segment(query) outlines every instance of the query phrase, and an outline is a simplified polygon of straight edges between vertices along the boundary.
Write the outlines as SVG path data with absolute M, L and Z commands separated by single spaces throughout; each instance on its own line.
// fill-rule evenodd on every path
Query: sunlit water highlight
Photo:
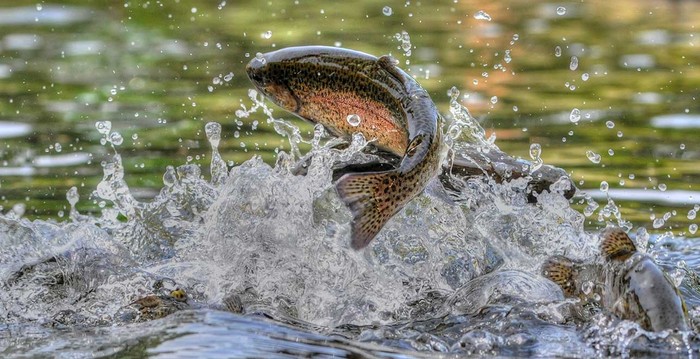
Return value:
M 112 149 L 111 158 L 102 163 L 104 176 L 91 197 L 103 208 L 101 217 L 82 215 L 75 210 L 77 191 L 69 190 L 70 220 L 61 222 L 22 219 L 19 209 L 0 216 L 0 276 L 2 280 L 0 352 L 5 356 L 48 354 L 74 358 L 108 354 L 182 356 L 360 355 L 401 356 L 433 351 L 501 355 L 550 355 L 577 356 L 675 353 L 692 358 L 700 347 L 696 333 L 648 333 L 632 322 L 620 321 L 602 312 L 583 322 L 571 318 L 576 302 L 564 299 L 558 286 L 539 276 L 542 260 L 556 253 L 579 259 L 596 257 L 599 237 L 583 230 L 584 215 L 572 209 L 562 194 L 544 192 L 536 205 L 527 203 L 525 179 L 501 185 L 477 178 L 466 181 L 460 194 L 448 197 L 436 183 L 393 218 L 366 250 L 358 252 L 348 248 L 350 215 L 331 186 L 333 164 L 366 161 L 373 156 L 361 152 L 368 142 L 356 136 L 345 150 L 334 149 L 339 140 L 326 138 L 321 128 L 316 129 L 311 152 L 302 156 L 296 145 L 301 141 L 297 127 L 279 118 L 251 91 L 252 105 L 237 112 L 238 117 L 262 110 L 280 134 L 290 138 L 291 154 L 280 152 L 273 167 L 256 157 L 229 169 L 217 151 L 222 127 L 215 123 L 206 124 L 205 132 L 212 148 L 211 173 L 205 176 L 194 163 L 166 169 L 161 191 L 149 202 L 136 201 L 124 179 L 127 175 L 118 149 L 122 139 L 107 121 L 96 124 L 104 145 Z M 166 281 L 187 290 L 191 311 L 182 311 L 155 321 L 139 322 L 124 309 L 137 298 L 153 293 Z M 494 142 L 456 101 L 458 93 L 452 93 L 451 124 L 446 132 L 453 149 L 469 145 L 488 150 Z M 698 282 L 693 282 L 692 270 L 685 276 L 669 248 L 683 246 L 683 240 L 663 235 L 649 251 L 679 277 L 694 320 L 700 320 Z M 241 299 L 242 314 L 218 312 L 224 298 L 232 294 Z M 599 213 L 615 225 L 630 226 L 606 205 Z M 699 260 L 697 253 L 683 256 L 691 267 Z M 306 166 L 306 175 L 295 175 L 300 166 Z

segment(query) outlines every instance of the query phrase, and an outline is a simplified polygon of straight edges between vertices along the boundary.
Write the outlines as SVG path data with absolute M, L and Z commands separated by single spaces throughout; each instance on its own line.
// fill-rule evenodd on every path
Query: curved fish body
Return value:
M 626 233 L 618 227 L 604 230 L 601 246 L 602 263 L 579 263 L 562 256 L 550 257 L 542 267 L 543 275 L 559 285 L 567 297 L 579 297 L 586 303 L 596 302 L 622 319 L 635 321 L 648 330 L 658 331 L 665 330 L 689 330 L 687 309 L 678 289 L 667 275 L 659 268 L 651 257 L 638 252 L 635 245 Z
M 361 133 L 378 148 L 401 158 L 400 163 L 390 170 L 349 173 L 344 174 L 335 184 L 338 194 L 353 214 L 351 247 L 358 249 L 367 246 L 389 219 L 425 188 L 428 183 L 440 171 L 442 139 L 440 125 L 442 118 L 427 92 L 409 75 L 396 66 L 396 61 L 388 56 L 377 57 L 356 51 L 332 47 L 305 46 L 288 48 L 256 56 L 247 66 L 246 71 L 252 82 L 268 99 L 305 120 L 321 124 L 334 136 L 347 137 L 357 132 Z

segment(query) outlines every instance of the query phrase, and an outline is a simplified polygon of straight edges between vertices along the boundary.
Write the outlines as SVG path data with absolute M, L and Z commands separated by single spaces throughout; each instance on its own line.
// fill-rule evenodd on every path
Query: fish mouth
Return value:
M 247 75 L 253 84 L 258 88 L 264 88 L 267 84 L 269 82 L 267 77 L 265 74 L 267 67 L 267 62 L 263 54 L 258 54 L 247 64 L 245 70 Z

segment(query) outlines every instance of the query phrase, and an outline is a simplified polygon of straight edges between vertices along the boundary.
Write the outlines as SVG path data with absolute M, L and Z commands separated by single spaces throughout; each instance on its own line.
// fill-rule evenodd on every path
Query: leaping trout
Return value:
M 413 198 L 422 192 L 431 179 L 441 173 L 441 182 L 446 189 L 456 189 L 460 185 L 452 180 L 452 174 L 467 177 L 488 175 L 497 182 L 531 175 L 529 190 L 540 193 L 561 178 L 569 178 L 563 170 L 546 165 L 532 173 L 523 164 L 497 149 L 484 154 L 471 147 L 454 157 L 447 167 L 441 169 L 442 137 L 441 128 L 442 118 L 430 96 L 412 77 L 396 66 L 396 61 L 390 56 L 377 57 L 357 51 L 333 47 L 315 46 L 287 48 L 255 56 L 246 67 L 247 75 L 259 91 L 277 105 L 305 120 L 323 125 L 332 136 L 347 138 L 358 131 L 376 147 L 394 157 L 393 161 L 376 165 L 346 167 L 335 186 L 338 194 L 353 214 L 351 247 L 360 249 L 368 245 L 386 223 Z M 572 183 L 565 195 L 569 199 L 576 190 Z
M 392 170 L 344 174 L 334 186 L 342 200 L 351 210 L 353 217 L 351 246 L 357 250 L 368 245 L 390 218 L 421 192 L 440 169 L 442 140 L 440 125 L 442 118 L 429 95 L 412 77 L 396 66 L 395 60 L 389 56 L 376 57 L 360 52 L 332 47 L 308 46 L 287 48 L 257 56 L 248 65 L 246 70 L 251 80 L 264 95 L 278 105 L 304 119 L 324 126 L 332 135 L 341 137 L 357 132 L 361 133 L 377 147 L 403 157 L 398 167 Z M 360 116 L 359 124 L 347 121 L 350 115 Z

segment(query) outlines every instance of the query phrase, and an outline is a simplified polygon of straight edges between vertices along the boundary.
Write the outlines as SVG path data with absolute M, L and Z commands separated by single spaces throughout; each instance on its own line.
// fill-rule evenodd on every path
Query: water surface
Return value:
M 0 352 L 7 356 L 50 354 L 65 357 L 100 355 L 284 356 L 300 354 L 406 356 L 435 351 L 511 355 L 698 355 L 698 336 L 646 333 L 634 323 L 621 321 L 603 313 L 583 323 L 571 318 L 570 305 L 553 284 L 539 276 L 539 266 L 548 255 L 565 253 L 580 259 L 596 256 L 597 230 L 609 224 L 623 225 L 677 281 L 696 321 L 700 304 L 697 241 L 698 179 L 697 117 L 700 109 L 699 3 L 688 1 L 641 1 L 566 3 L 447 1 L 438 3 L 365 1 L 330 5 L 317 1 L 124 2 L 109 4 L 86 0 L 51 4 L 20 1 L 0 8 L 0 261 L 1 295 Z M 317 158 L 306 177 L 290 174 L 296 144 L 302 154 L 312 149 L 313 128 L 272 106 L 274 122 L 261 109 L 248 113 L 255 104 L 243 67 L 258 52 L 306 44 L 342 46 L 378 55 L 390 53 L 429 91 L 441 111 L 450 117 L 448 89 L 458 88 L 459 99 L 502 150 L 531 161 L 531 144 L 541 145 L 543 162 L 567 169 L 582 191 L 570 202 L 553 193 L 536 206 L 526 204 L 518 185 L 488 186 L 478 181 L 464 191 L 465 204 L 448 203 L 432 188 L 401 212 L 365 252 L 348 249 L 349 215 L 331 188 L 329 162 L 350 158 L 362 144 L 339 153 L 316 146 Z M 183 311 L 159 320 L 140 323 L 124 322 L 118 312 L 137 298 L 154 292 L 164 277 L 188 291 L 194 311 Z M 214 310 L 230 292 L 242 296 L 245 312 L 236 314 Z M 220 141 L 207 137 L 206 124 L 221 123 Z M 13 285 L 7 280 L 27 264 L 35 267 Z M 299 144 L 284 137 L 298 126 L 302 138 Z

